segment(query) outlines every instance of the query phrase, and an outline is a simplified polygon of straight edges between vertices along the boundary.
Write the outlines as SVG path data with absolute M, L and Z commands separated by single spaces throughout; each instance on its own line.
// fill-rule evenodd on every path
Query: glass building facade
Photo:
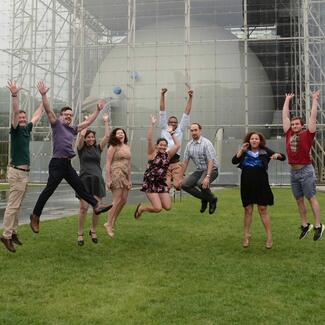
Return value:
M 175 115 L 180 119 L 186 103 L 188 89 L 194 89 L 194 95 L 191 121 L 200 123 L 203 127 L 203 134 L 215 144 L 220 162 L 219 184 L 239 184 L 239 171 L 231 163 L 231 159 L 239 147 L 245 134 L 251 130 L 257 130 L 265 134 L 268 146 L 276 151 L 285 152 L 281 113 L 285 93 L 293 91 L 296 95 L 292 107 L 292 115 L 301 115 L 308 121 L 311 92 L 318 89 L 325 94 L 325 66 L 324 62 L 325 26 L 325 1 L 297 0 L 173 0 L 73 0 L 7 0 L 10 9 L 8 21 L 2 31 L 2 38 L 7 40 L 1 50 L 4 69 L 1 75 L 1 80 L 14 79 L 25 87 L 19 101 L 30 117 L 40 98 L 35 89 L 36 80 L 43 79 L 50 87 L 51 103 L 56 110 L 66 103 L 74 108 L 76 122 L 82 120 L 82 116 L 91 112 L 98 98 L 105 98 L 108 102 L 106 109 L 111 115 L 111 127 L 122 126 L 127 131 L 132 149 L 132 169 L 134 181 L 140 181 L 146 166 L 146 131 L 150 113 L 158 116 L 160 88 L 167 87 L 166 108 L 169 115 Z M 51 132 L 44 116 L 34 132 L 32 147 L 32 181 L 44 181 L 47 177 L 47 167 L 51 154 Z M 7 90 L 2 89 L 0 101 L 0 170 L 3 179 L 8 161 L 8 141 L 10 97 Z M 319 107 L 317 140 L 313 149 L 314 161 L 320 182 L 325 181 L 324 164 L 324 100 L 322 95 Z M 269 169 L 270 183 L 285 184 L 289 183 L 288 163 L 272 162 Z M 104 133 L 100 116 L 93 126 L 99 137 Z M 183 150 L 191 135 L 187 131 L 183 141 Z M 157 127 L 156 136 L 160 133 Z

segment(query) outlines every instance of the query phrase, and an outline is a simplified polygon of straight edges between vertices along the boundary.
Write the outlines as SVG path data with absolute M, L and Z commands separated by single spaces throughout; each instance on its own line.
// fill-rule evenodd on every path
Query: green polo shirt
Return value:
M 18 125 L 16 129 L 11 126 L 10 134 L 11 140 L 11 164 L 15 166 L 24 165 L 30 165 L 30 153 L 29 148 L 31 133 L 33 126 L 32 121 L 25 125 L 27 126 L 22 127 Z

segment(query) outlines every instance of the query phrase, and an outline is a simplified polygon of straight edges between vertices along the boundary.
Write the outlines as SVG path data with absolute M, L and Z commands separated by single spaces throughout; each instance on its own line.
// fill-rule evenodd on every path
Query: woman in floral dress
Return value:
M 167 151 L 167 140 L 163 138 L 159 138 L 155 145 L 153 141 L 153 128 L 157 121 L 155 117 L 151 116 L 151 119 L 147 134 L 148 147 L 147 151 L 148 159 L 148 166 L 145 172 L 141 191 L 145 192 L 147 197 L 150 202 L 150 205 L 138 204 L 135 213 L 134 211 L 134 216 L 137 220 L 143 212 L 158 213 L 163 209 L 167 210 L 171 210 L 171 201 L 168 188 L 166 182 L 167 171 L 171 157 L 175 155 L 180 146 L 180 143 L 174 133 L 173 128 L 168 129 L 174 141 L 174 146 Z

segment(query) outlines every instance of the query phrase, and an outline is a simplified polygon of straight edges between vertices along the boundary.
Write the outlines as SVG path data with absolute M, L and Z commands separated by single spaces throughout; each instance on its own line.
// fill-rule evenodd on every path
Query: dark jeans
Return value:
M 63 158 L 52 158 L 49 164 L 49 176 L 46 187 L 41 193 L 38 199 L 34 208 L 33 212 L 36 216 L 40 217 L 43 209 L 46 203 L 63 179 L 65 179 L 73 189 L 74 189 L 78 196 L 87 202 L 94 207 L 97 205 L 98 201 L 90 194 L 86 191 L 79 177 L 74 169 L 71 164 L 71 160 Z
M 210 189 L 210 188 L 203 189 L 201 185 L 203 181 L 207 174 L 207 171 L 196 170 L 191 174 L 185 178 L 182 185 L 182 189 L 195 197 L 205 201 L 212 202 L 215 198 Z M 210 184 L 217 178 L 218 174 L 218 169 L 213 169 L 210 175 Z

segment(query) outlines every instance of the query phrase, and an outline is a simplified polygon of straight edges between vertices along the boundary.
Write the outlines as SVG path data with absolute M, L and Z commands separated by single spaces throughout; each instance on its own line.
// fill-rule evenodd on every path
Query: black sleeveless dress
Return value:
M 102 170 L 100 165 L 101 157 L 101 151 L 99 143 L 98 145 L 94 145 L 90 146 L 85 145 L 79 150 L 78 148 L 78 154 L 80 162 L 80 178 L 86 189 L 89 193 L 100 198 L 106 197 L 105 184 L 102 174 Z

